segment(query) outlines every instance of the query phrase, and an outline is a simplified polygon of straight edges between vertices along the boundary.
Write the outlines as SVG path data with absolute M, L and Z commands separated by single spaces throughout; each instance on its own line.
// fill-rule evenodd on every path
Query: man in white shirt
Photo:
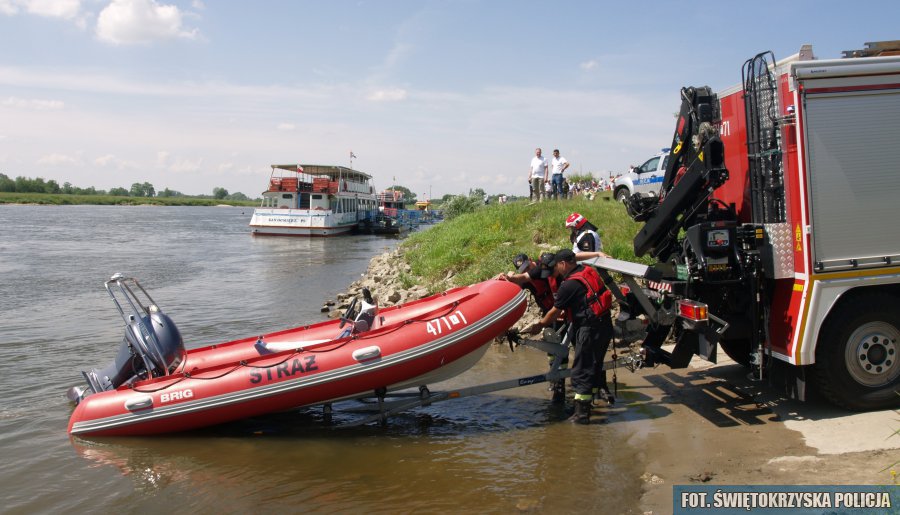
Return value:
M 554 149 L 550 167 L 552 171 L 552 176 L 551 180 L 552 184 L 552 195 L 554 199 L 559 199 L 563 188 L 563 174 L 570 165 L 568 161 L 563 157 L 561 157 L 558 149 Z
M 531 184 L 532 196 L 532 200 L 542 200 L 542 194 L 544 190 L 544 182 L 548 180 L 548 173 L 549 169 L 546 159 L 542 157 L 542 151 L 540 147 L 535 150 L 535 156 L 531 161 L 528 178 Z

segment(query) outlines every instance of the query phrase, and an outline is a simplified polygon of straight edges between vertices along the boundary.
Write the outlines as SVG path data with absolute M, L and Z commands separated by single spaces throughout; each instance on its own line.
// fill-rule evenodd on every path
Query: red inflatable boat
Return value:
M 69 434 L 99 436 L 158 434 L 186 430 L 298 407 L 322 404 L 435 383 L 462 373 L 480 359 L 492 341 L 513 325 L 523 313 L 527 302 L 523 292 L 516 284 L 494 280 L 456 289 L 406 304 L 379 310 L 367 292 L 361 302 L 354 301 L 340 319 L 186 351 L 179 333 L 171 319 L 162 312 L 136 280 L 118 274 L 105 284 L 126 324 L 125 337 L 115 361 L 105 368 L 83 372 L 89 388 L 72 387 L 67 396 L 77 404 L 68 425 Z

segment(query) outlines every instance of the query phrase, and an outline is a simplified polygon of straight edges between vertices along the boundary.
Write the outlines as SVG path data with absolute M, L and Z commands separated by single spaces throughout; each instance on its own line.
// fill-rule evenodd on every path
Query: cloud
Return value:
M 195 160 L 192 160 L 184 158 L 177 158 L 173 164 L 169 166 L 169 170 L 178 173 L 190 173 L 199 171 L 202 168 L 203 158 L 199 158 Z
M 89 14 L 82 11 L 81 0 L 0 0 L 0 13 L 9 16 L 15 16 L 22 12 L 33 15 L 50 18 L 55 18 L 74 21 L 75 25 L 81 29 L 86 28 Z
M 18 7 L 17 2 L 10 0 L 0 0 L 0 13 L 8 16 L 12 16 L 18 14 Z
M 183 13 L 176 5 L 161 5 L 154 0 L 114 0 L 101 11 L 98 17 L 96 31 L 97 37 L 102 41 L 116 45 L 147 44 L 157 41 L 177 39 L 195 39 L 198 35 L 198 29 L 187 29 L 182 26 Z
M 26 99 L 22 99 L 15 97 L 9 97 L 2 102 L 3 107 L 11 107 L 21 109 L 25 109 L 42 111 L 51 110 L 59 110 L 64 108 L 65 106 L 64 102 L 55 100 Z
M 580 63 L 579 67 L 584 71 L 589 71 L 594 69 L 600 64 L 595 60 L 591 60 L 584 62 Z
M 37 165 L 48 166 L 71 165 L 81 164 L 80 158 L 61 154 L 52 154 L 40 157 L 37 161 Z
M 296 126 L 292 123 L 279 123 L 276 128 L 280 131 L 292 131 L 296 129 Z
M 203 158 L 192 160 L 186 158 L 175 156 L 173 157 L 169 151 L 157 151 L 157 166 L 177 173 L 190 173 L 199 171 L 202 168 Z
M 375 90 L 367 96 L 367 99 L 371 101 L 382 102 L 392 102 L 401 101 L 407 98 L 408 94 L 405 89 L 396 88 L 392 89 Z
M 31 14 L 48 17 L 54 17 L 66 19 L 71 19 L 76 17 L 80 12 L 80 0 L 30 0 L 24 3 L 26 10 Z
M 101 167 L 114 167 L 120 170 L 128 168 L 138 168 L 135 163 L 117 158 L 114 154 L 106 154 L 95 159 L 94 164 Z

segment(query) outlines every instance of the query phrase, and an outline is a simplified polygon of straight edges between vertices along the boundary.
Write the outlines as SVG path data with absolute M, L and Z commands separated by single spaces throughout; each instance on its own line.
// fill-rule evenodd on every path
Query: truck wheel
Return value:
M 719 345 L 728 357 L 737 363 L 745 367 L 750 367 L 750 362 L 751 344 L 749 339 L 734 339 L 730 340 L 720 340 Z
M 856 300 L 850 304 L 845 304 L 838 317 L 831 317 L 822 327 L 816 353 L 815 371 L 817 385 L 824 396 L 837 405 L 856 411 L 884 409 L 900 406 L 900 314 L 896 310 L 898 299 L 888 294 L 874 294 Z
M 625 200 L 629 197 L 627 188 L 622 187 L 615 191 L 615 200 L 618 202 L 625 202 Z

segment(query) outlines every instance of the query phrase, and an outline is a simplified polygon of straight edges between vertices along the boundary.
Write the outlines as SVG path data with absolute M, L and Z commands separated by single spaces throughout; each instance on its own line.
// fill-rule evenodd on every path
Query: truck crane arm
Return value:
M 674 245 L 680 230 L 697 222 L 699 217 L 706 217 L 710 198 L 714 190 L 728 179 L 728 173 L 724 166 L 724 146 L 718 136 L 719 110 L 717 97 L 708 86 L 696 88 L 690 87 L 681 89 L 682 104 L 658 201 L 633 195 L 625 204 L 629 214 L 634 220 L 646 222 L 633 240 L 635 254 L 640 257 L 648 253 L 661 261 L 666 261 L 675 249 Z

